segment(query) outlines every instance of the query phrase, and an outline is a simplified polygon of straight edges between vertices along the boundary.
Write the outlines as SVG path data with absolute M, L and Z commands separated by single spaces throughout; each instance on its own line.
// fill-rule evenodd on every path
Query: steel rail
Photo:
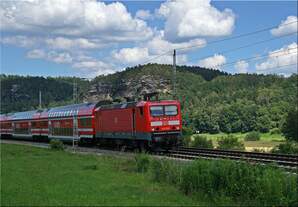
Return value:
M 227 159 L 237 160 L 241 160 L 256 163 L 256 162 L 269 164 L 274 163 L 283 167 L 298 168 L 298 156 L 296 155 L 277 154 L 267 153 L 249 152 L 229 150 L 210 149 L 200 148 L 181 147 L 175 150 L 169 150 L 163 155 L 170 157 L 185 159 L 192 160 L 200 158 Z

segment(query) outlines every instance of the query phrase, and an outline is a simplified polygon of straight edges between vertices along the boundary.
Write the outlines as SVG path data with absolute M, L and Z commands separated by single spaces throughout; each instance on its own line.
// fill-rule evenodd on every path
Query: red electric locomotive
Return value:
M 143 101 L 139 102 L 134 102 L 100 106 L 95 109 L 95 125 L 96 139 L 113 139 L 117 140 L 119 144 L 132 144 L 141 148 L 160 146 L 168 148 L 176 145 L 180 143 L 182 125 L 181 118 L 180 105 L 178 101 L 159 101 L 155 102 L 149 101 Z
M 86 103 L 33 111 L 23 112 L 0 116 L 1 136 L 18 137 L 24 137 L 37 140 L 44 139 L 59 139 L 65 141 L 70 141 L 77 140 L 81 142 L 98 143 L 106 142 L 113 143 L 119 146 L 130 146 L 142 148 L 154 148 L 158 146 L 165 148 L 170 148 L 180 143 L 182 126 L 180 105 L 178 101 L 167 100 L 169 101 L 147 101 L 120 103 L 105 105 L 90 103 Z

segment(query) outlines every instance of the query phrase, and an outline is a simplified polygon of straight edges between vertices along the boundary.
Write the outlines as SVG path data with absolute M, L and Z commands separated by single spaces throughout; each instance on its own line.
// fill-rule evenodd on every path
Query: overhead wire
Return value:
M 283 27 L 292 24 L 297 23 L 298 21 L 294 21 L 278 26 L 280 25 L 276 25 L 268 27 L 262 29 L 247 33 L 245 33 L 238 35 L 230 37 L 217 40 L 211 41 L 207 43 L 208 45 L 230 40 L 237 39 L 248 36 L 256 34 L 270 30 L 275 28 L 279 26 L 279 27 Z M 243 48 L 252 46 L 254 44 L 260 44 L 265 42 L 270 41 L 294 34 L 298 32 L 294 32 L 283 36 L 269 39 L 253 43 L 237 48 L 232 49 L 234 50 L 238 50 Z M 151 62 L 151 61 L 159 58 L 169 54 L 173 52 L 173 50 L 170 50 L 163 53 L 150 58 L 147 60 L 141 63 L 139 63 L 139 65 L 143 65 Z M 188 49 L 192 48 L 199 47 L 206 45 L 206 43 L 201 43 L 203 44 L 197 44 L 186 47 L 175 48 L 176 51 Z M 227 52 L 231 52 L 232 50 L 230 51 L 225 51 L 227 54 Z
M 297 62 L 295 63 L 288 64 L 284 65 L 280 65 L 275 67 L 272 67 L 264 69 L 259 69 L 256 71 L 260 72 L 264 71 L 265 72 L 271 72 L 272 70 L 270 69 L 276 69 L 280 68 L 285 67 L 296 65 L 298 64 Z
M 220 42 L 236 39 L 252 35 L 267 31 L 273 29 L 277 27 L 279 25 L 274 25 L 276 26 L 273 26 L 265 28 L 251 32 L 247 33 L 245 33 L 238 35 L 226 38 L 221 39 L 208 42 L 208 45 Z M 188 49 L 196 47 L 200 47 L 205 45 L 205 43 L 203 44 L 199 44 L 186 47 L 175 48 L 177 49 L 175 50 L 181 50 Z M 297 23 L 298 21 L 294 21 L 282 25 L 279 27 L 283 27 L 292 24 Z
M 216 52 L 216 54 L 220 54 L 221 55 L 225 54 L 239 50 L 250 47 L 261 44 L 275 40 L 290 36 L 294 34 L 297 34 L 297 30 L 296 32 L 290 33 L 286 35 L 280 36 L 279 37 L 271 38 L 264 40 L 259 41 L 242 46 L 234 48 L 228 50 L 224 50 L 219 52 Z M 200 59 L 204 59 L 212 56 L 214 54 L 209 54 L 211 55 L 207 55 L 200 58 Z M 190 62 L 198 58 L 190 58 L 192 59 L 188 59 L 188 62 Z
M 272 55 L 282 52 L 280 51 L 274 51 L 276 52 L 272 52 L 269 54 L 259 56 L 255 56 L 246 58 L 244 58 L 234 61 L 222 64 L 219 64 L 212 66 L 213 69 L 217 67 L 221 67 L 234 64 L 240 61 L 244 61 L 249 62 L 255 59 L 259 60 L 264 59 L 270 56 L 271 55 Z M 298 47 L 294 47 L 296 48 L 290 48 L 285 50 L 288 52 L 287 54 L 283 54 L 274 56 L 275 58 L 279 58 L 278 57 L 287 55 L 297 53 L 297 51 L 291 52 L 289 53 L 289 51 L 293 50 L 297 50 Z

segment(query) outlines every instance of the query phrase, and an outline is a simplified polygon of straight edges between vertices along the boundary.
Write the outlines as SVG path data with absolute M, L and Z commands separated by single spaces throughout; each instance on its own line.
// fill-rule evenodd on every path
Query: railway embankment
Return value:
M 138 154 L 90 148 L 77 147 L 74 154 L 71 146 L 67 146 L 65 151 L 50 150 L 48 144 L 6 140 L 1 140 L 2 158 L 2 184 L 2 205 L 17 205 L 24 202 L 31 205 L 39 205 L 40 200 L 47 199 L 47 205 L 98 205 L 190 205 L 261 206 L 297 206 L 297 174 L 288 173 L 283 169 L 279 169 L 271 165 L 253 165 L 238 161 L 218 159 L 214 160 L 204 159 L 198 159 L 192 162 L 182 162 L 178 159 L 167 159 L 163 157 L 156 158 L 143 154 Z M 70 194 L 79 195 L 80 201 L 77 197 L 72 200 Z M 23 146 L 30 144 L 44 149 L 29 146 Z M 14 177 L 18 177 L 14 182 L 10 182 Z M 18 145 L 6 144 L 10 142 Z M 27 195 L 29 191 L 34 195 Z M 44 190 L 45 194 L 38 193 Z

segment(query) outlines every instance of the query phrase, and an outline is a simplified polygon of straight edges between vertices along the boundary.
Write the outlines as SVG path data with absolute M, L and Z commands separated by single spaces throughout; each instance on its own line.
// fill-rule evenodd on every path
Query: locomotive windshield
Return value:
M 163 106 L 151 106 L 150 108 L 150 112 L 152 116 L 160 116 L 164 115 Z
M 151 116 L 165 116 L 163 115 L 170 116 L 174 116 L 178 114 L 178 110 L 176 105 L 168 105 L 166 106 L 151 106 L 150 109 Z
M 172 115 L 177 115 L 177 106 L 173 105 L 168 105 L 170 106 L 165 106 L 165 115 L 174 116 Z

